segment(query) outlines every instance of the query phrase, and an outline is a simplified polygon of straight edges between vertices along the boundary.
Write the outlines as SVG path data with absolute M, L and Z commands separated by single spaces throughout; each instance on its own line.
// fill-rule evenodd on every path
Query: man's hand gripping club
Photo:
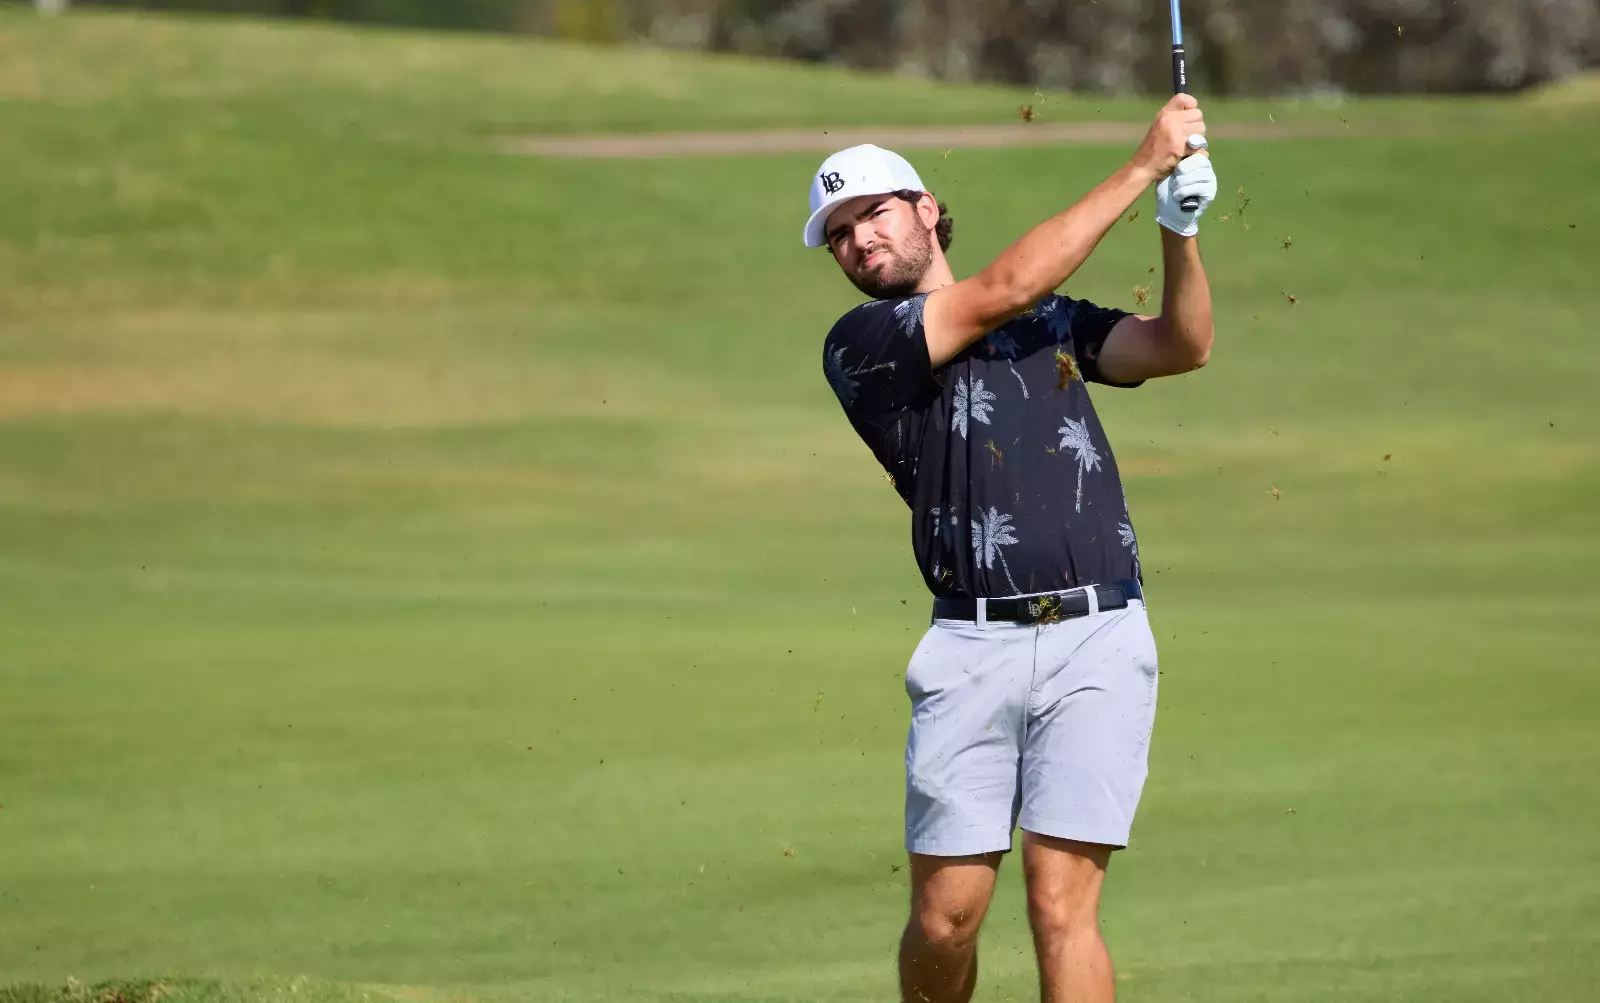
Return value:
M 1206 151 L 1205 125 L 1196 100 L 1189 94 L 1176 94 L 1158 115 L 1135 160 L 1148 172 L 1152 181 L 1156 181 L 1157 223 L 1180 236 L 1193 237 L 1198 231 L 1198 220 L 1218 195 L 1218 182 Z M 1183 211 L 1182 202 L 1192 196 L 1199 198 L 1199 206 L 1192 212 Z
M 977 275 L 933 291 L 926 304 L 925 327 L 933 367 L 943 366 L 978 339 L 1012 319 L 1058 288 L 1079 268 L 1106 233 L 1147 189 L 1158 183 L 1158 222 L 1174 233 L 1191 236 L 1198 230 L 1197 219 L 1217 194 L 1217 182 L 1207 156 L 1194 150 L 1204 146 L 1205 122 L 1194 97 L 1178 93 L 1162 108 L 1133 158 L 1071 207 L 1030 230 Z M 1200 194 L 1203 203 L 1195 213 L 1184 214 L 1177 203 L 1190 194 Z

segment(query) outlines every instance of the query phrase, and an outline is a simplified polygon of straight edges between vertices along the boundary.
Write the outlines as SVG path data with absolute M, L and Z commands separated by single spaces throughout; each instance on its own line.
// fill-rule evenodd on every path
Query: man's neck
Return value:
M 919 294 L 925 294 L 955 283 L 952 273 L 947 260 L 942 252 L 936 252 L 932 263 L 915 290 Z

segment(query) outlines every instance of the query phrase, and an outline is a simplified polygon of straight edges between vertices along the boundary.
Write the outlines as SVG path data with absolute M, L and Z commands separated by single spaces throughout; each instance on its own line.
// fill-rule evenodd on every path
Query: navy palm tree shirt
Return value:
M 878 460 L 911 510 L 914 553 L 928 587 L 937 596 L 992 598 L 1057 591 L 1077 586 L 1140 577 L 1137 545 L 1115 460 L 1084 381 L 1117 386 L 1103 377 L 1096 362 L 1108 334 L 1127 312 L 1055 295 L 987 335 L 935 372 L 931 366 L 922 319 L 926 294 L 864 302 L 836 322 L 824 343 L 824 373 L 853 427 Z

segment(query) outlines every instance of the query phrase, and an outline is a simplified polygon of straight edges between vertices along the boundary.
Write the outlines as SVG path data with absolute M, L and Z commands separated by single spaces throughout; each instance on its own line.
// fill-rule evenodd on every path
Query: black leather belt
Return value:
M 1050 623 L 1088 615 L 1091 609 L 1086 587 L 1061 592 L 1035 596 L 986 600 L 986 620 L 1026 624 Z M 1143 600 L 1142 589 L 1138 581 L 1129 579 L 1107 584 L 1093 585 L 1097 609 L 1101 611 L 1127 608 L 1131 600 Z M 933 613 L 934 618 L 976 622 L 978 618 L 978 599 L 935 598 Z

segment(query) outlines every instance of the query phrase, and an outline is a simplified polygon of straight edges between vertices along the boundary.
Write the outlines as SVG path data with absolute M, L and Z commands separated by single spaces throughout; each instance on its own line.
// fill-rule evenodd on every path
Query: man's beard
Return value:
M 889 245 L 882 249 L 888 258 L 888 264 L 876 267 L 870 274 L 847 273 L 852 282 L 861 292 L 875 299 L 897 298 L 913 294 L 933 263 L 932 246 L 924 239 L 910 241 L 911 246 L 904 249 L 895 245 Z

